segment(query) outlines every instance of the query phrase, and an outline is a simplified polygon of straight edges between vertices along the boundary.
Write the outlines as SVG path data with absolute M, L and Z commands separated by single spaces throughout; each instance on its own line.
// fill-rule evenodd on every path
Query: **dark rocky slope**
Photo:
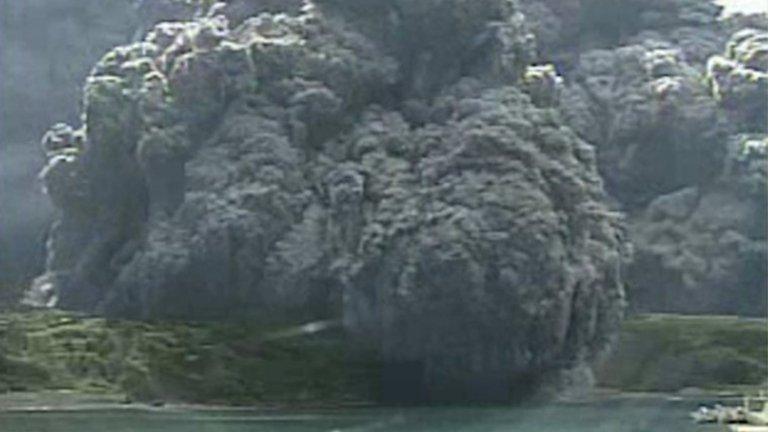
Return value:
M 532 59 L 532 39 L 514 1 L 372 1 L 364 4 L 388 19 L 373 26 L 355 3 L 327 0 L 292 14 L 261 14 L 233 27 L 224 12 L 182 23 L 160 24 L 142 42 L 114 49 L 97 64 L 85 86 L 83 128 L 56 127 L 43 139 L 49 162 L 42 176 L 49 195 L 61 212 L 50 237 L 47 273 L 34 283 L 28 302 L 131 317 L 215 318 L 245 316 L 289 320 L 343 315 L 348 330 L 378 351 L 397 377 L 417 373 L 416 389 L 395 389 L 394 399 L 416 390 L 416 399 L 507 399 L 511 387 L 524 394 L 539 384 L 591 379 L 587 365 L 608 347 L 617 330 L 624 304 L 621 268 L 625 248 L 619 216 L 607 209 L 593 149 L 562 123 L 556 110 L 546 106 L 552 99 L 551 77 L 536 68 L 525 72 Z

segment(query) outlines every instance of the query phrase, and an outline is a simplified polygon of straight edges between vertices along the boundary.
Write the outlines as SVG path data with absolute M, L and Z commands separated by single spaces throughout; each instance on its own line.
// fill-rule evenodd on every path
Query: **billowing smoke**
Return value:
M 78 123 L 81 90 L 92 65 L 113 46 L 126 43 L 145 27 L 159 20 L 188 15 L 190 7 L 180 7 L 181 3 L 163 0 L 148 2 L 132 0 L 0 0 L 0 304 L 7 305 L 15 300 L 14 296 L 43 266 L 44 237 L 53 218 L 52 208 L 41 194 L 37 176 L 44 163 L 39 141 L 50 125 L 59 122 Z

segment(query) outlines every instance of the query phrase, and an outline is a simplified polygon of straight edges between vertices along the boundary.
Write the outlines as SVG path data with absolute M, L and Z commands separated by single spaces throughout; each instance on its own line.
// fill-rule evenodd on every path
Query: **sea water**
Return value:
M 154 411 L 141 409 L 99 410 L 85 411 L 81 410 L 41 412 L 0 412 L 0 431 L 5 432 L 705 432 L 722 431 L 722 427 L 694 425 L 688 418 L 688 413 L 698 407 L 697 402 L 659 399 L 643 399 L 601 402 L 586 404 L 561 404 L 531 407 L 486 407 L 394 408 L 339 410 L 291 413 L 269 413 L 253 411 L 197 411 L 189 409 L 163 409 Z

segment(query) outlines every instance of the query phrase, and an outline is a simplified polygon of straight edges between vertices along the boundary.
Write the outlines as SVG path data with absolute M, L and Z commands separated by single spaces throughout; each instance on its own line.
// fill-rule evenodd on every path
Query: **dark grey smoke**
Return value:
M 43 164 L 39 141 L 47 129 L 54 123 L 78 124 L 81 89 L 92 65 L 113 46 L 124 44 L 141 32 L 145 25 L 189 12 L 167 0 L 139 1 L 135 0 L 0 0 L 0 306 L 13 301 L 13 294 L 43 268 L 44 238 L 53 217 L 52 208 L 41 194 L 36 177 Z

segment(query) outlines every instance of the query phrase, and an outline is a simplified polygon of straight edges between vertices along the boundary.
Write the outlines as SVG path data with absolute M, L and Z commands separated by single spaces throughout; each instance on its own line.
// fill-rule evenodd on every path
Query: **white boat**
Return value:
M 735 425 L 728 425 L 728 432 L 768 432 L 768 426 L 762 426 L 748 425 L 739 424 Z
M 741 406 L 732 407 L 728 406 L 716 405 L 711 408 L 703 406 L 690 414 L 693 420 L 699 423 L 712 423 L 727 424 L 728 431 L 737 432 L 768 432 L 768 397 L 765 393 L 761 393 L 758 397 L 745 397 Z
M 761 426 L 768 426 L 768 398 L 764 392 L 759 397 L 755 398 L 746 397 L 744 400 L 745 415 L 746 423 L 750 425 Z M 768 428 L 763 428 L 767 430 Z
M 730 407 L 717 404 L 712 407 L 701 406 L 697 411 L 690 413 L 691 418 L 698 423 L 717 423 L 721 424 L 738 423 L 742 423 L 746 422 L 745 410 L 742 406 L 734 407 Z

